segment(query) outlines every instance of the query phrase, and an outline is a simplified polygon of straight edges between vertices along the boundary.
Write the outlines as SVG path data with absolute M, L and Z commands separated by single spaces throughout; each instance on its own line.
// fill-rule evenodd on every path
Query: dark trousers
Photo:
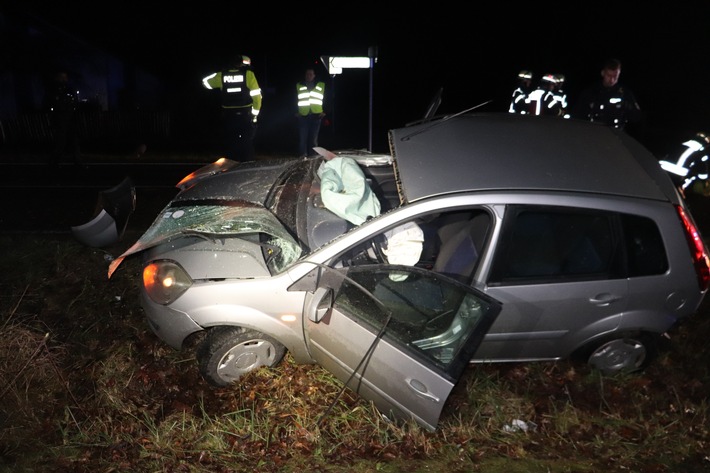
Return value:
M 298 117 L 299 141 L 299 149 L 298 147 L 299 156 L 311 156 L 318 153 L 313 152 L 313 148 L 318 146 L 318 139 L 321 122 L 320 116 L 316 114 L 310 114 L 308 115 Z
M 77 119 L 75 112 L 71 111 L 60 111 L 50 113 L 53 137 L 53 146 L 51 159 L 54 164 L 58 164 L 67 156 L 75 163 L 79 162 L 80 152 Z
M 225 155 L 228 159 L 242 162 L 255 160 L 255 152 L 253 144 L 253 139 L 257 125 L 252 120 L 251 107 L 242 109 L 223 109 L 222 113 L 223 133 L 223 143 Z

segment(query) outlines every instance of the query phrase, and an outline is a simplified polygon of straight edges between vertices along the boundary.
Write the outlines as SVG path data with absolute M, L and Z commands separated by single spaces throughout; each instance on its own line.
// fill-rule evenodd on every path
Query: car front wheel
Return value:
M 237 380 L 244 374 L 263 366 L 272 367 L 279 363 L 285 354 L 285 347 L 273 338 L 257 331 L 244 329 L 239 327 L 220 327 L 211 329 L 197 350 L 197 357 L 200 372 L 204 379 L 214 386 L 226 386 Z
M 582 359 L 605 375 L 613 375 L 619 373 L 627 373 L 639 371 L 645 368 L 657 355 L 657 345 L 656 338 L 647 334 L 628 334 L 606 339 L 582 352 Z

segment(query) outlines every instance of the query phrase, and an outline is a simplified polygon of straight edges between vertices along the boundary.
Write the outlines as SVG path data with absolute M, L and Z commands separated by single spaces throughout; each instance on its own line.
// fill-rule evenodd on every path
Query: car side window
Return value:
M 594 212 L 572 209 L 511 207 L 504 233 L 503 240 L 498 250 L 494 264 L 493 279 L 501 283 L 511 283 L 536 280 L 592 278 L 599 279 L 611 278 L 618 275 L 619 270 L 616 256 L 619 250 L 618 237 L 615 228 L 614 214 L 606 212 Z
M 344 277 L 333 303 L 334 308 L 370 327 L 375 334 L 379 332 L 390 342 L 427 359 L 444 370 L 449 370 L 465 347 L 476 326 L 484 321 L 490 311 L 497 310 L 494 303 L 480 294 L 476 295 L 471 288 L 439 277 L 433 273 L 414 267 L 397 265 L 386 267 L 379 265 L 365 265 L 341 271 Z
M 477 267 L 492 225 L 492 218 L 488 211 L 481 208 L 432 213 L 402 224 L 362 243 L 342 256 L 342 266 L 355 266 L 363 264 L 403 264 L 415 266 L 443 274 L 465 284 L 470 284 Z
M 507 217 L 502 239 L 495 258 L 490 284 L 508 284 L 538 282 L 559 282 L 589 279 L 609 279 L 658 274 L 664 273 L 668 267 L 667 257 L 659 229 L 651 219 L 639 216 L 609 212 L 569 208 L 512 206 Z
M 645 276 L 665 273 L 669 266 L 664 244 L 657 226 L 651 219 L 632 215 L 622 215 L 622 222 L 628 260 L 628 275 L 632 277 Z

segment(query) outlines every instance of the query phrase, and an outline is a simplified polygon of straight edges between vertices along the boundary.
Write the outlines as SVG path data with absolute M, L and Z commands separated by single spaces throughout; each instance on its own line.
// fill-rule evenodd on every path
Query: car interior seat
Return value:
M 450 221 L 442 225 L 437 233 L 441 243 L 432 270 L 446 275 L 467 284 L 471 281 L 490 226 L 490 216 L 486 213 L 481 211 L 472 215 L 468 214 L 467 218 L 462 218 L 463 214 L 451 215 Z

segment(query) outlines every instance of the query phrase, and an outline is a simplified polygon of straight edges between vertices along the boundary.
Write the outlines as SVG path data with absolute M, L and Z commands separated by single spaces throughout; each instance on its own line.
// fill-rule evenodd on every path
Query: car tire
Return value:
M 210 330 L 205 338 L 199 346 L 196 353 L 200 372 L 204 379 L 211 384 L 219 387 L 226 386 L 236 381 L 244 374 L 264 366 L 273 367 L 281 361 L 285 354 L 285 347 L 273 338 L 254 330 L 249 330 L 239 327 L 217 327 Z
M 643 370 L 658 354 L 658 337 L 645 333 L 626 333 L 609 337 L 588 346 L 579 352 L 576 358 L 588 364 L 605 375 L 613 375 L 621 373 L 630 373 Z

